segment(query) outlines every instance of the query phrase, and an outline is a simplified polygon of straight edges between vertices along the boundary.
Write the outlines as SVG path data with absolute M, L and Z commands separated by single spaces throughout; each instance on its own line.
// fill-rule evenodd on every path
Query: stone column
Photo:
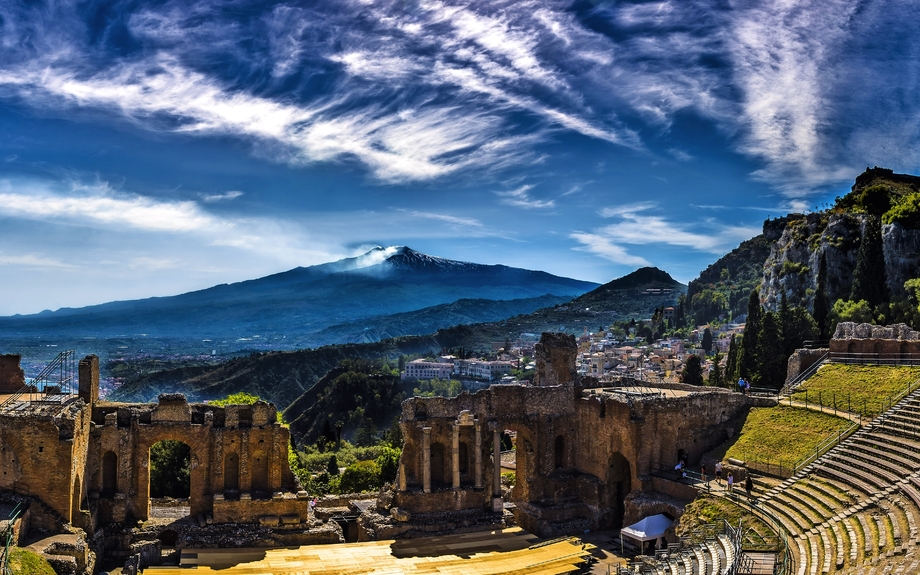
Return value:
M 493 488 L 492 492 L 493 496 L 493 511 L 495 511 L 495 499 L 501 499 L 501 446 L 500 429 L 497 421 L 493 421 L 488 424 L 493 432 Z
M 478 419 L 474 421 L 475 431 L 475 488 L 482 488 L 483 479 L 482 474 L 482 462 L 481 439 L 481 427 Z
M 459 436 L 460 424 L 456 420 L 452 425 L 452 485 L 453 489 L 460 489 L 460 471 L 459 448 Z
M 422 463 L 423 481 L 423 490 L 426 494 L 431 492 L 431 455 L 430 451 L 431 439 L 431 427 L 422 427 L 423 435 L 422 453 L 423 459 Z

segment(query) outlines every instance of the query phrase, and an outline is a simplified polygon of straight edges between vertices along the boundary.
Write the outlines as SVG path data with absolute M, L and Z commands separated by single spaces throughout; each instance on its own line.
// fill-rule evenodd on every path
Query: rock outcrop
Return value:
M 868 216 L 864 214 L 843 213 L 839 214 L 815 213 L 786 218 L 782 231 L 773 244 L 764 266 L 764 274 L 761 289 L 761 300 L 766 309 L 777 311 L 782 292 L 792 305 L 801 305 L 812 311 L 821 255 L 825 255 L 827 266 L 827 293 L 831 303 L 840 298 L 849 299 L 860 241 Z M 920 230 L 908 229 L 898 223 L 882 225 L 882 235 L 888 290 L 894 297 L 905 296 L 904 281 L 920 276 Z M 765 223 L 765 235 L 768 225 L 775 236 L 775 220 Z

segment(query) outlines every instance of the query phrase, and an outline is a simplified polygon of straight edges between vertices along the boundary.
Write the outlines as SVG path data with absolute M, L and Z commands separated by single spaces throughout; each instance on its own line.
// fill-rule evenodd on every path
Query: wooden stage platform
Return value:
M 148 575 L 182 575 L 210 573 L 225 575 L 283 575 L 287 574 L 328 575 L 362 574 L 391 575 L 411 574 L 464 575 L 517 574 L 551 575 L 578 571 L 589 559 L 594 546 L 574 537 L 543 541 L 517 527 L 499 531 L 471 533 L 439 537 L 359 543 L 317 545 L 294 548 L 246 549 L 182 549 L 179 567 L 150 567 L 142 572 Z

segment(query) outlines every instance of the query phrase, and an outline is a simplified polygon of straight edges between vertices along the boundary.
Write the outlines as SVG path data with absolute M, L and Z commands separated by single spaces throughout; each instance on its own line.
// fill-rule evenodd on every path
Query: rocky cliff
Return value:
M 772 243 L 769 255 L 765 263 L 761 288 L 761 301 L 768 310 L 776 310 L 784 291 L 791 305 L 800 305 L 812 310 L 821 255 L 825 254 L 827 266 L 827 293 L 831 303 L 840 298 L 849 298 L 859 245 L 868 215 L 856 213 L 834 213 L 823 212 L 804 215 L 795 215 L 765 223 L 764 234 Z M 920 230 L 909 229 L 898 223 L 882 225 L 883 248 L 888 288 L 893 297 L 905 296 L 904 281 L 920 276 Z

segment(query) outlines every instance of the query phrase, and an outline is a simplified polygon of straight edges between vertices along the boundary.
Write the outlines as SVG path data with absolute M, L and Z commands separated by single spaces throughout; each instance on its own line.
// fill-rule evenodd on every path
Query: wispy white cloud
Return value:
M 483 230 L 484 226 L 482 222 L 474 218 L 457 216 L 446 214 L 412 210 L 401 210 L 415 217 L 443 222 L 455 226 L 477 230 Z
M 648 211 L 658 209 L 654 201 L 602 209 L 599 214 L 606 218 L 615 218 L 619 220 L 589 233 L 581 232 L 574 233 L 569 236 L 583 244 L 583 248 L 610 259 L 618 253 L 626 254 L 623 245 L 645 246 L 660 244 L 719 254 L 727 252 L 740 242 L 761 233 L 759 228 L 725 225 L 711 220 L 701 222 L 702 231 L 690 229 L 689 224 L 676 222 L 656 214 L 647 214 Z
M 237 198 L 243 195 L 243 192 L 239 191 L 230 191 L 220 194 L 201 194 L 202 201 L 210 203 L 232 200 Z
M 528 209 L 538 209 L 553 208 L 555 205 L 555 200 L 538 200 L 532 197 L 530 193 L 534 186 L 532 185 L 523 185 L 509 191 L 499 191 L 495 192 L 501 199 L 501 203 L 512 206 Z
M 306 262 L 320 263 L 341 256 L 342 248 L 331 241 L 325 242 L 312 238 L 296 223 L 262 217 L 243 217 L 221 216 L 206 211 L 197 202 L 162 200 L 115 190 L 105 182 L 89 184 L 73 182 L 66 186 L 51 182 L 24 180 L 0 180 L 0 216 L 16 219 L 83 227 L 111 232 L 148 234 L 153 243 L 177 236 L 187 237 L 197 246 L 223 246 L 259 254 L 271 260 L 296 265 Z M 170 260 L 159 258 L 161 266 Z M 135 260 L 153 264 L 154 260 Z
M 64 269 L 68 268 L 72 269 L 77 267 L 76 265 L 61 261 L 58 259 L 36 254 L 10 254 L 0 252 L 0 265 L 13 266 L 18 266 L 37 269 Z
M 580 251 L 585 251 L 599 256 L 612 262 L 623 265 L 646 266 L 651 264 L 644 258 L 628 253 L 622 245 L 615 244 L 612 239 L 601 234 L 580 232 L 573 232 L 569 237 L 576 240 L 582 245 L 573 249 Z

